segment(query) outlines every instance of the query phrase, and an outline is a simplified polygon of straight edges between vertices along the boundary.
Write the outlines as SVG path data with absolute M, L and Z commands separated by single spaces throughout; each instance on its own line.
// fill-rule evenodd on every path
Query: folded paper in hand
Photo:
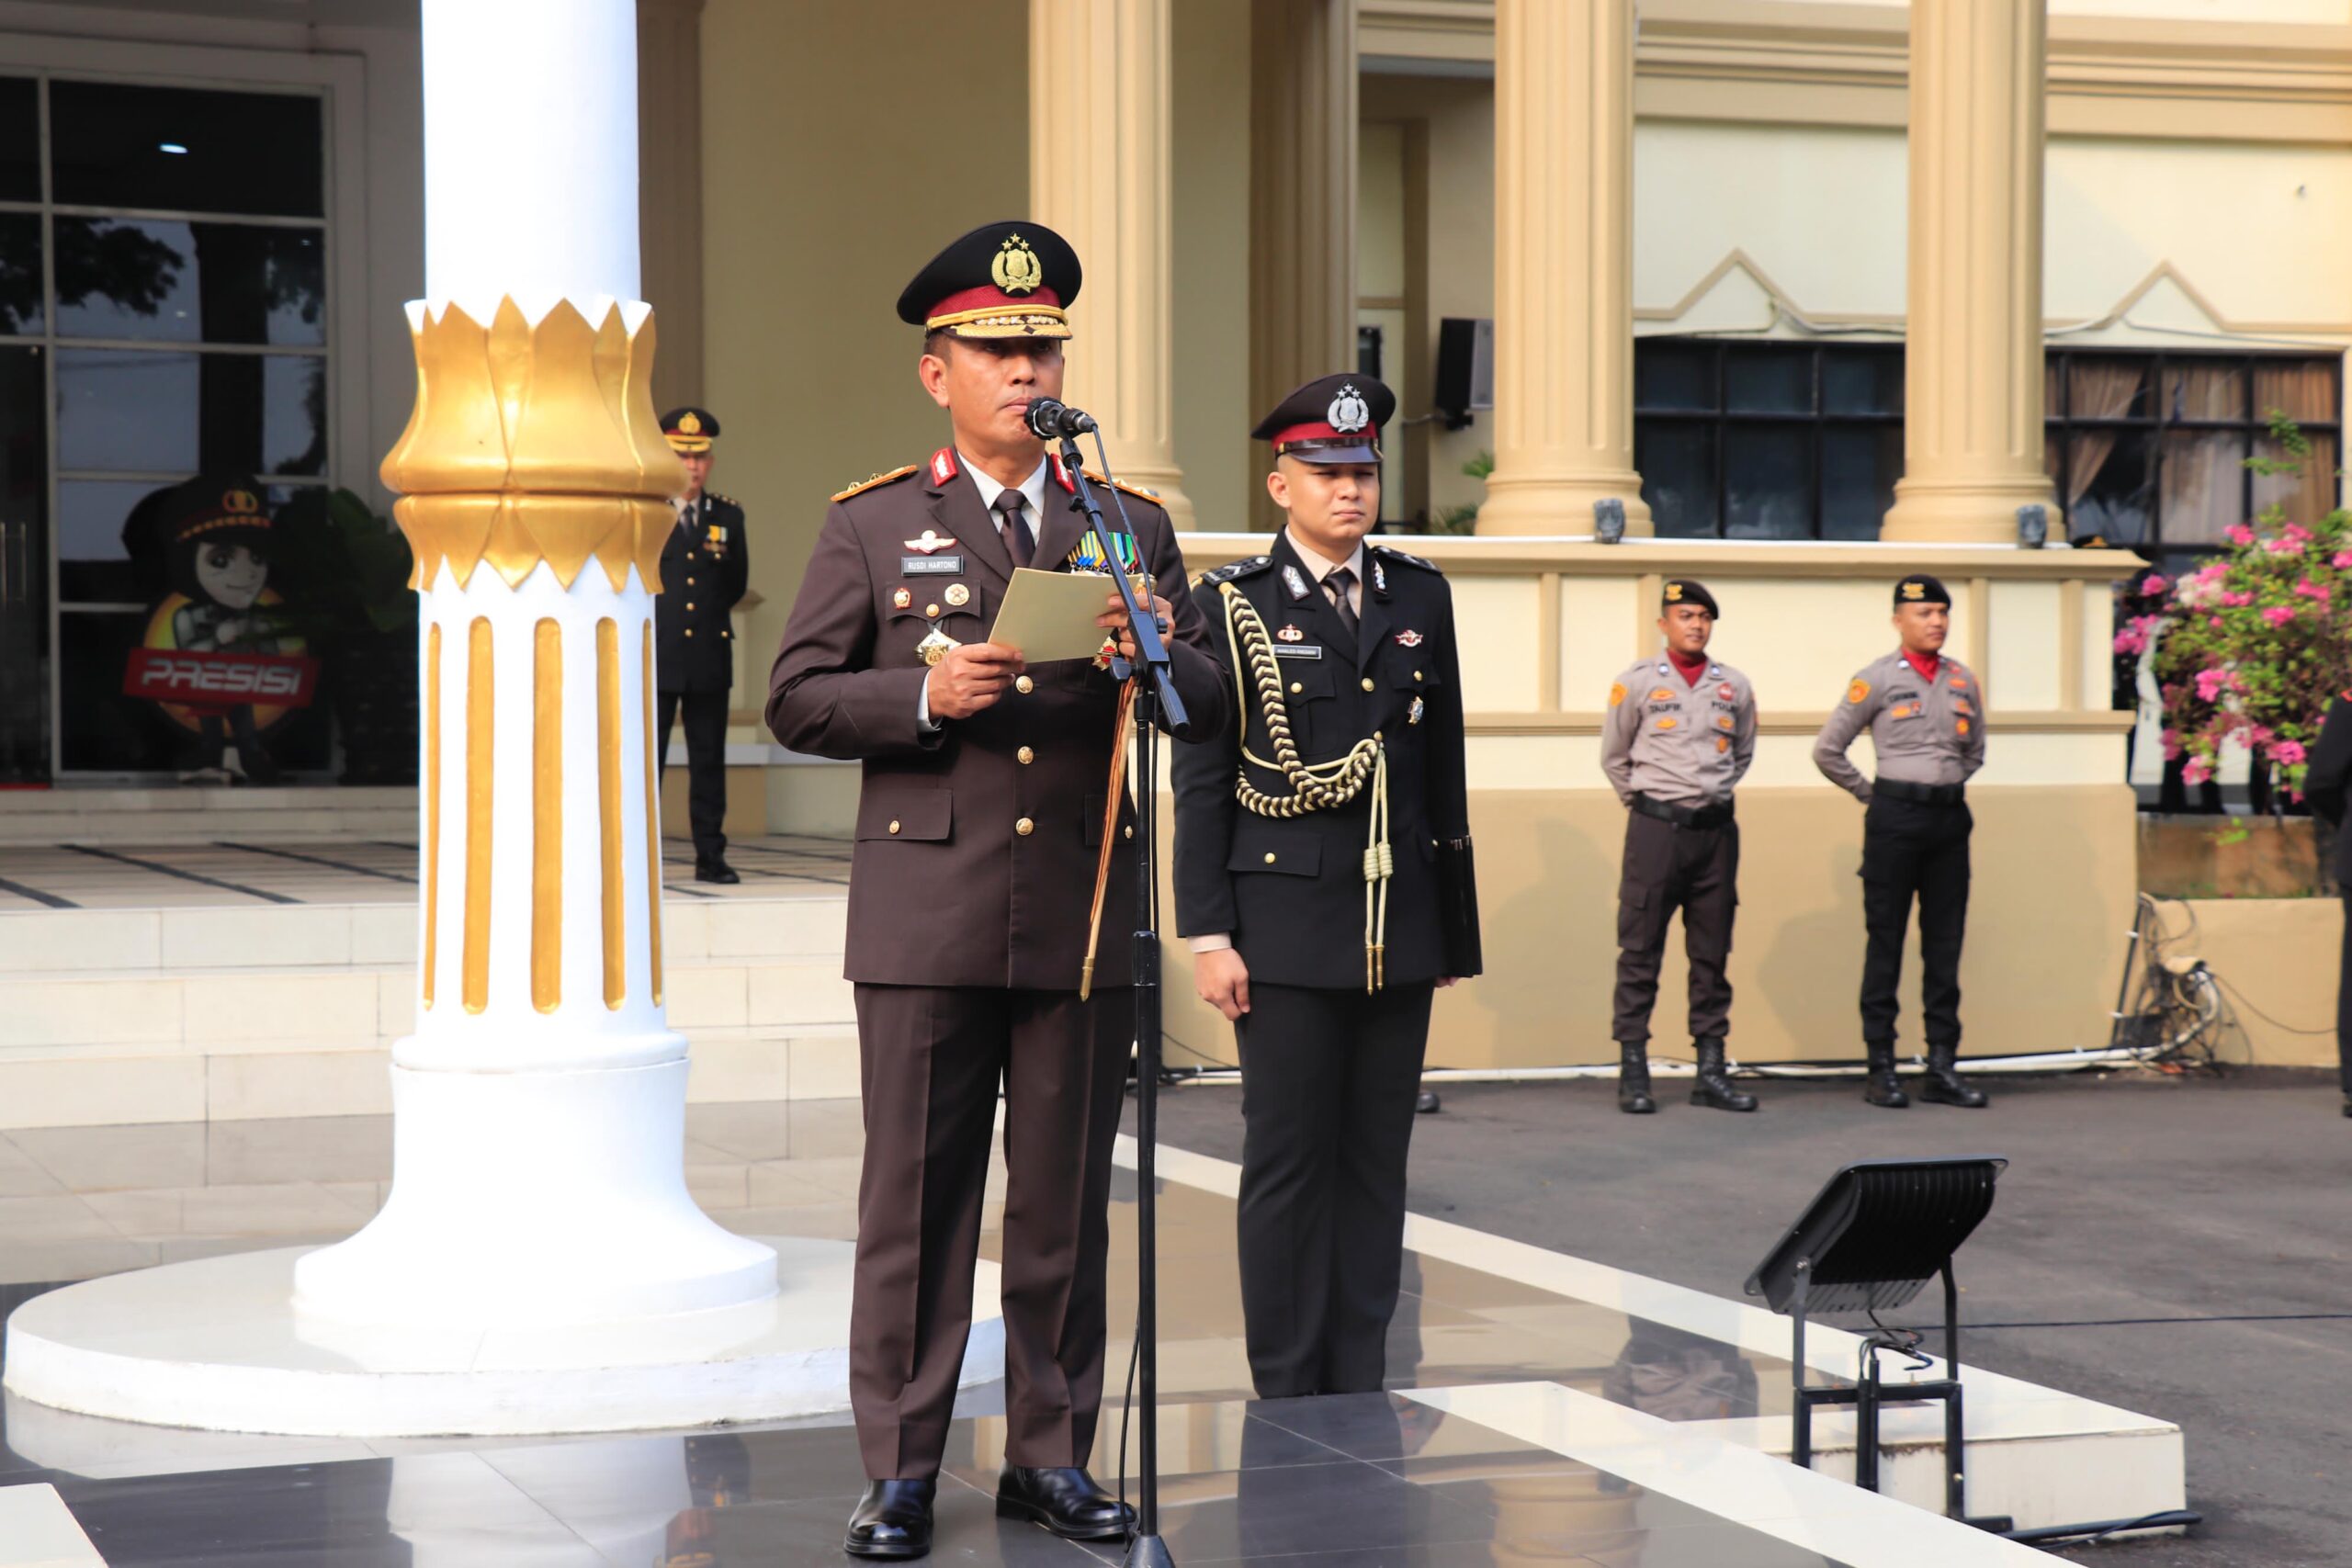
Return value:
M 1110 608 L 1117 588 L 1108 573 L 1062 572 L 1017 568 L 988 638 L 992 643 L 1016 649 L 1030 665 L 1071 659 L 1093 659 L 1100 653 L 1107 634 L 1095 621 Z

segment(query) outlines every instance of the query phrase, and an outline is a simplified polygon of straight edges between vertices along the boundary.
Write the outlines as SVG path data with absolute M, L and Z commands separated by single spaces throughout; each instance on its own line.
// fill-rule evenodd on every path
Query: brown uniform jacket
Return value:
M 929 671 L 916 649 L 933 625 L 961 644 L 984 641 L 1011 580 L 1012 561 L 977 489 L 949 449 L 925 466 L 838 497 L 826 516 L 773 669 L 765 719 L 779 743 L 797 751 L 864 763 L 849 899 L 845 977 L 858 984 L 1077 989 L 1105 806 L 1116 695 L 1112 676 L 1082 659 L 1038 665 L 990 708 L 927 734 L 918 727 L 918 700 Z M 1174 604 L 1173 675 L 1196 734 L 1214 733 L 1226 719 L 1225 689 L 1188 594 L 1181 553 L 1165 511 L 1132 491 L 1124 501 L 1159 592 Z M 1096 974 L 1102 986 L 1123 985 L 1129 974 L 1136 898 L 1130 856 L 1114 853 Z M 1040 569 L 1064 562 L 1086 531 L 1074 497 L 1050 478 L 1033 561 Z M 1110 492 L 1096 487 L 1115 528 Z
M 1665 658 L 1639 662 L 1619 676 L 1611 689 L 1602 733 L 1602 766 L 1622 803 L 1637 792 L 1661 803 L 1702 807 L 1725 803 L 1754 760 L 1758 713 L 1752 687 L 1744 674 L 1712 661 L 1695 688 Z
M 1870 783 L 1847 755 L 1852 743 L 1867 727 L 1873 741 L 1877 777 L 1933 785 L 1962 784 L 1983 766 L 1985 754 L 1985 713 L 1984 689 L 1972 671 L 1953 658 L 1941 658 L 1935 681 L 1923 681 L 1898 649 L 1859 671 L 1819 734 L 1813 752 L 1815 764 L 1831 781 L 1866 803 L 1871 799 Z

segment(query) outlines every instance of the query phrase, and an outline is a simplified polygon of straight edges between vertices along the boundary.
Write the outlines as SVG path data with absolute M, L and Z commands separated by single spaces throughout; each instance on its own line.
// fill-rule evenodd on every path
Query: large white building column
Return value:
M 1596 501 L 1623 502 L 1629 536 L 1654 532 L 1633 461 L 1632 164 L 1634 0 L 1496 0 L 1496 246 L 1494 467 L 1476 525 L 1479 534 L 1583 535 L 1592 532 Z
M 2026 503 L 2049 507 L 2052 537 L 2063 537 L 2043 459 L 2042 231 L 2046 18 L 2043 0 L 1914 0 L 1910 20 L 1908 255 L 1904 473 L 1881 534 L 1886 540 L 1999 543 L 2017 539 L 2016 510 Z
M 1072 243 L 1084 266 L 1087 303 L 1067 347 L 1069 396 L 1100 421 L 1109 460 L 1118 476 L 1156 491 L 1180 532 L 1196 525 L 1173 447 L 1171 83 L 1172 0 L 1029 0 L 1029 165 L 1031 214 Z
M 382 1212 L 362 1233 L 297 1265 L 297 1307 L 341 1322 L 488 1325 L 602 1321 L 737 1304 L 775 1292 L 775 1253 L 708 1221 L 686 1194 L 683 1163 L 686 1045 L 666 1024 L 662 999 L 658 806 L 650 727 L 658 560 L 683 478 L 650 401 L 654 325 L 639 290 L 634 0 L 423 0 L 427 299 L 409 306 L 420 374 L 415 412 L 382 470 L 414 555 L 422 602 L 421 953 L 416 1032 L 393 1048 L 394 1183 Z

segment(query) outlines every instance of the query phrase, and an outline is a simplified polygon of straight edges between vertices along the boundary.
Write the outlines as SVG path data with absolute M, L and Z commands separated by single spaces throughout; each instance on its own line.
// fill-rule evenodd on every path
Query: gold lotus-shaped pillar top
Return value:
M 414 588 L 430 588 L 445 561 L 462 587 L 484 560 L 513 588 L 544 560 L 567 590 L 590 558 L 600 563 L 616 592 L 623 589 L 632 562 L 649 592 L 660 592 L 659 558 L 673 518 L 671 499 L 684 490 L 684 471 L 658 426 L 649 387 L 656 337 L 650 313 L 631 332 L 615 303 L 594 326 L 570 301 L 560 301 L 534 325 L 510 296 L 502 299 L 487 328 L 453 305 L 422 313 L 413 330 L 419 384 L 410 423 L 381 467 L 382 480 L 401 496 L 394 511 L 415 556 Z

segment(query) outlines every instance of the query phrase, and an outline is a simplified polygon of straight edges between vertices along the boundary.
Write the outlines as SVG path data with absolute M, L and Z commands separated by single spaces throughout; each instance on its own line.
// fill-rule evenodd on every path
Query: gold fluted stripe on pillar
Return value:
M 563 698 L 561 626 L 552 618 L 540 618 L 535 626 L 534 671 L 533 893 L 532 897 L 531 977 L 533 1005 L 541 1012 L 553 1012 L 560 1003 L 562 954 L 562 718 Z
M 603 998 L 607 1010 L 617 1010 L 626 997 L 625 925 L 623 901 L 621 767 L 621 703 L 617 623 L 611 617 L 602 617 L 596 626 L 597 725 L 602 937 L 603 941 Z
M 655 706 L 654 627 L 650 616 L 642 627 L 641 680 L 644 715 L 643 738 L 646 783 L 645 793 L 648 915 L 649 919 L 650 993 L 653 1003 L 659 1007 L 663 999 L 661 835 L 654 716 Z
M 437 946 L 437 898 L 441 779 L 440 762 L 441 626 L 437 622 L 428 626 L 424 686 L 424 922 L 421 997 L 423 1008 L 430 1010 L 435 999 Z
M 492 622 L 479 615 L 469 624 L 467 682 L 467 852 L 464 930 L 462 935 L 462 1003 L 469 1013 L 480 1013 L 486 1008 L 489 975 L 492 858 L 494 679 Z

